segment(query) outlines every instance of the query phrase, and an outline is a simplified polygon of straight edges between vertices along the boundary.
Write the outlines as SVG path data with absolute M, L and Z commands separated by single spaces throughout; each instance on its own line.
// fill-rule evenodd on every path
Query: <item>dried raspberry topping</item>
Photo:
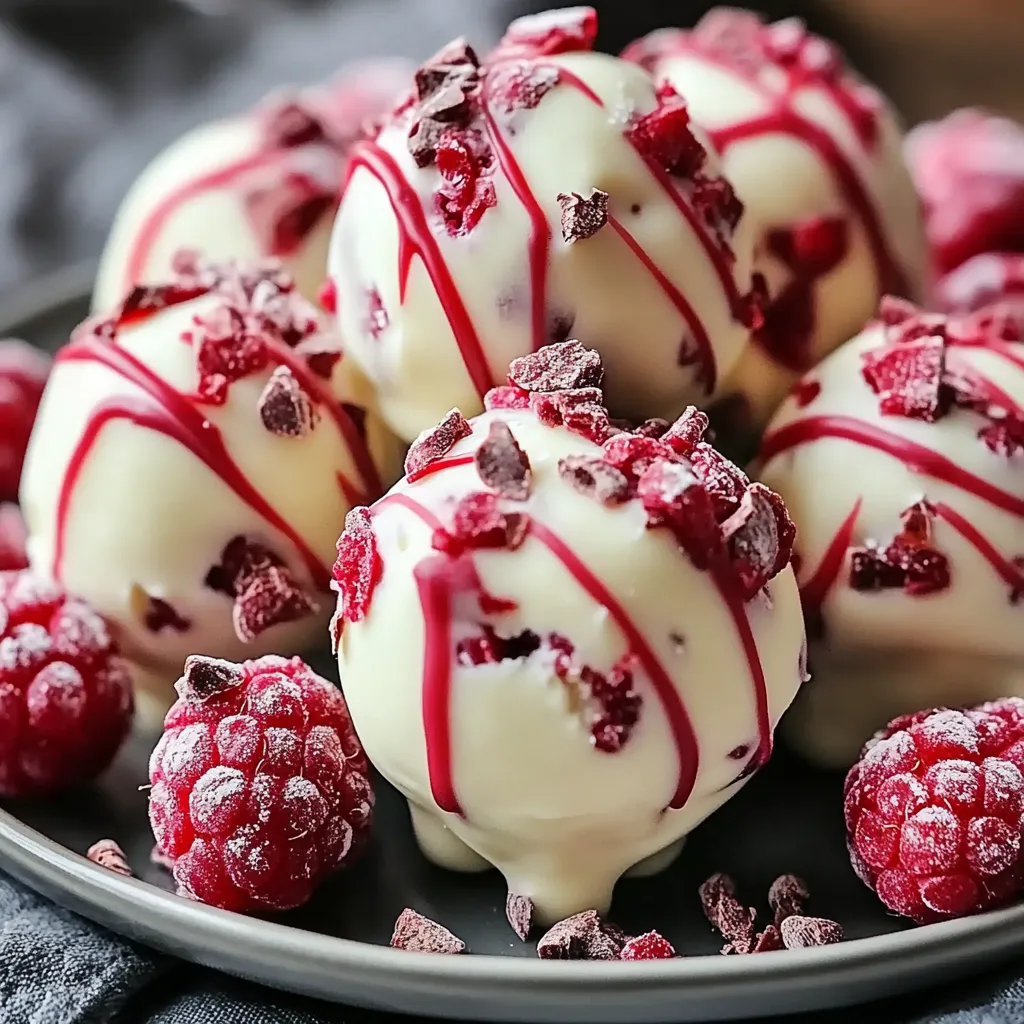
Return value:
M 595 444 L 601 444 L 618 432 L 611 424 L 607 410 L 603 404 L 603 395 L 599 388 L 579 388 L 564 391 L 527 393 L 529 407 L 543 424 L 553 427 L 562 426 Z
M 475 138 L 469 135 L 446 134 L 442 136 L 436 148 L 436 163 L 444 183 L 434 194 L 435 206 L 449 235 L 459 237 L 469 234 L 477 225 L 487 209 L 496 205 L 497 199 L 491 172 L 493 161 L 488 151 L 479 145 L 474 145 Z
M 728 944 L 725 951 L 741 953 L 750 953 L 755 943 L 755 931 L 756 909 L 743 906 L 736 896 L 736 887 L 732 878 L 722 873 L 715 873 L 699 886 L 699 896 L 705 916 L 714 928 L 726 939 Z
M 407 951 L 457 955 L 465 952 L 466 944 L 443 926 L 411 909 L 405 908 L 397 919 L 390 944 L 394 948 Z
M 488 435 L 475 453 L 475 465 L 481 481 L 500 496 L 512 500 L 525 501 L 529 496 L 532 479 L 532 473 L 529 458 L 519 445 L 507 423 L 498 419 L 490 424 Z
M 515 360 L 510 365 L 508 377 L 509 383 L 529 392 L 552 392 L 601 387 L 604 375 L 599 354 L 594 350 L 586 348 L 577 341 L 572 340 L 546 346 L 531 354 Z
M 731 564 L 745 598 L 750 599 L 788 565 L 796 534 L 796 529 L 780 496 L 760 483 L 751 483 L 744 492 L 737 510 L 720 524 L 721 535 L 728 545 Z
M 158 634 L 166 630 L 182 633 L 188 632 L 192 625 L 191 621 L 179 613 L 169 601 L 150 595 L 144 594 L 145 606 L 143 612 L 143 621 L 147 629 Z
M 45 353 L 19 340 L 0 340 L 0 501 L 13 501 L 17 498 L 23 461 L 35 418 L 50 370 L 51 360 Z
M 517 111 L 535 109 L 540 102 L 560 81 L 559 69 L 553 65 L 543 66 L 525 60 L 503 63 L 489 69 L 487 79 L 487 97 L 492 106 L 505 115 L 513 114 Z
M 658 106 L 652 111 L 634 121 L 626 131 L 626 137 L 643 157 L 655 166 L 677 177 L 693 180 L 703 168 L 707 157 L 706 149 L 692 131 L 690 118 L 685 102 L 670 86 L 662 86 L 658 92 Z
M 639 936 L 629 939 L 624 945 L 619 954 L 619 959 L 625 961 L 636 961 L 674 958 L 677 955 L 672 945 L 658 931 L 650 931 Z
M 991 424 L 982 428 L 978 435 L 989 450 L 996 454 L 1007 458 L 1024 453 L 1024 418 L 1008 413 L 993 420 Z
M 357 622 L 362 620 L 368 612 L 374 591 L 383 574 L 383 563 L 377 548 L 370 510 L 364 507 L 350 509 L 346 516 L 345 526 L 337 545 L 338 556 L 332 572 L 335 588 L 339 594 L 339 606 L 340 622 Z
M 624 503 L 632 498 L 632 491 L 628 480 L 622 472 L 602 459 L 579 455 L 572 455 L 559 460 L 558 469 L 560 477 L 575 490 L 607 506 L 612 506 Z
M 850 770 L 845 783 L 845 811 L 851 860 L 859 877 L 872 888 L 890 910 L 922 922 L 976 913 L 1005 902 L 1018 893 L 1024 884 L 1020 860 L 1022 815 L 1024 803 L 1024 700 L 1009 698 L 963 711 L 944 710 L 924 711 L 895 720 L 867 744 L 858 763 Z
M 808 948 L 838 943 L 842 941 L 844 933 L 840 924 L 829 919 L 793 915 L 785 918 L 779 927 L 782 941 L 786 949 Z
M 205 580 L 205 585 L 234 599 L 233 620 L 235 632 L 239 639 L 248 643 L 273 626 L 296 621 L 314 614 L 319 609 L 312 597 L 299 583 L 280 557 L 267 547 L 244 536 L 238 536 L 231 539 L 223 550 L 220 563 L 210 569 Z
M 522 941 L 526 941 L 533 927 L 534 907 L 533 901 L 527 897 L 514 894 L 510 892 L 507 896 L 506 903 L 506 916 L 509 923 L 515 933 Z
M 788 917 L 802 914 L 805 904 L 809 897 L 809 891 L 804 880 L 793 874 L 783 874 L 774 880 L 769 890 L 768 897 L 769 905 L 774 915 L 774 925 L 779 926 Z
M 87 859 L 101 867 L 127 877 L 133 877 L 133 872 L 129 865 L 124 852 L 118 844 L 112 839 L 103 839 L 92 845 L 87 852 Z
M 671 424 L 667 424 L 665 429 L 658 434 L 658 438 L 678 455 L 689 458 L 704 438 L 709 425 L 708 415 L 689 405 L 680 416 Z M 641 427 L 640 434 L 645 433 Z
M 319 421 L 320 414 L 312 399 L 287 366 L 281 366 L 274 370 L 263 389 L 258 401 L 258 410 L 262 424 L 272 435 L 284 437 L 302 437 L 311 432 Z
M 424 470 L 434 462 L 446 455 L 458 441 L 471 435 L 472 428 L 458 409 L 451 409 L 437 426 L 425 430 L 415 439 L 406 456 L 404 469 L 409 481 L 413 482 L 421 476 Z
M 268 656 L 235 667 L 192 655 L 177 686 L 180 698 L 167 714 L 164 733 L 150 758 L 150 821 L 159 850 L 173 861 L 174 877 L 183 896 L 235 911 L 280 910 L 305 904 L 319 884 L 353 859 L 368 839 L 374 800 L 365 759 L 341 692 L 298 660 Z
M 652 463 L 643 473 L 638 482 L 637 493 L 647 513 L 649 527 L 665 526 L 670 529 L 697 569 L 706 570 L 721 559 L 722 539 L 711 498 L 691 469 L 683 464 L 665 461 Z
M 952 393 L 944 384 L 946 344 L 943 335 L 925 337 L 890 347 L 868 351 L 862 354 L 862 375 L 874 393 L 880 396 L 879 408 L 883 415 L 895 415 L 935 422 L 948 412 L 952 403 Z
M 538 57 L 592 50 L 597 31 L 597 13 L 592 7 L 581 6 L 553 10 L 518 18 L 510 24 L 490 59 L 506 59 L 517 56 Z
M 377 342 L 390 325 L 390 318 L 378 288 L 372 287 L 364 290 L 363 295 L 365 306 L 365 311 L 362 320 L 363 333 L 373 341 Z
M 539 941 L 537 948 L 538 956 L 542 959 L 587 960 L 616 960 L 625 944 L 625 937 L 617 927 L 602 921 L 596 911 L 589 910 L 557 922 Z
M 26 548 L 27 528 L 19 508 L 14 503 L 0 503 L 0 571 L 4 572 L 29 568 Z
M 104 621 L 88 605 L 26 571 L 0 573 L 0 797 L 35 796 L 88 782 L 108 767 L 130 729 L 133 708 L 130 676 Z
M 592 237 L 608 222 L 609 193 L 593 188 L 587 199 L 578 193 L 559 193 L 557 199 L 561 209 L 561 223 L 563 239 L 567 244 Z
M 922 596 L 943 591 L 952 584 L 948 558 L 932 547 L 932 524 L 935 515 L 934 510 L 927 502 L 921 501 L 902 512 L 903 528 L 884 549 L 874 545 L 854 549 L 851 559 L 849 581 L 852 588 L 858 591 L 873 591 L 887 589 L 901 589 L 910 596 Z
M 525 630 L 515 635 L 507 637 L 500 636 L 493 627 L 483 624 L 479 634 L 461 639 L 456 646 L 456 661 L 463 666 L 478 666 L 528 658 L 542 648 L 542 641 L 539 635 L 530 630 Z M 546 648 L 550 650 L 550 639 Z
M 530 393 L 514 385 L 496 387 L 489 390 L 484 397 L 484 406 L 486 411 L 517 409 L 526 409 L 530 407 Z
M 822 387 L 819 381 L 812 379 L 804 378 L 796 383 L 791 390 L 791 394 L 798 408 L 805 408 L 811 404 L 821 393 Z
M 506 513 L 499 507 L 497 495 L 487 492 L 472 492 L 462 497 L 454 509 L 451 530 L 437 533 L 433 539 L 434 548 L 456 558 L 466 550 L 485 549 L 502 549 L 513 550 L 519 547 L 525 538 L 529 527 L 529 519 L 524 513 Z

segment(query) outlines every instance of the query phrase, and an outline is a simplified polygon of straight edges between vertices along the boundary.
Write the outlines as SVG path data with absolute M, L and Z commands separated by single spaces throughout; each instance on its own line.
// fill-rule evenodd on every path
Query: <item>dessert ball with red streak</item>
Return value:
M 1010 901 L 1024 888 L 1024 866 L 1021 859 L 1024 812 L 1024 699 L 1007 698 L 962 711 L 940 710 L 923 711 L 894 720 L 865 746 L 859 761 L 849 770 L 844 789 L 845 814 L 850 854 L 854 870 L 891 911 L 923 923 L 974 914 Z
M 209 262 L 184 251 L 163 283 L 134 289 L 107 315 L 85 321 L 58 355 L 28 454 L 22 495 L 32 565 L 86 598 L 116 626 L 125 655 L 139 667 L 136 681 L 167 701 L 186 657 L 195 650 L 236 659 L 268 653 L 295 653 L 320 635 L 330 615 L 330 573 L 336 539 L 349 507 L 377 496 L 401 473 L 400 447 L 373 414 L 370 390 L 280 263 Z
M 668 81 L 684 96 L 691 114 L 721 154 L 723 172 L 740 194 L 757 233 L 756 268 L 766 279 L 769 295 L 761 326 L 725 385 L 729 402 L 717 408 L 715 422 L 730 433 L 761 429 L 796 379 L 863 327 L 885 292 L 923 298 L 927 260 L 922 218 L 902 152 L 903 130 L 890 101 L 848 66 L 838 46 L 810 32 L 796 17 L 770 24 L 748 11 L 720 7 L 707 13 L 692 29 L 662 28 L 631 44 L 622 55 L 643 65 L 657 81 Z
M 212 260 L 280 258 L 308 300 L 315 300 L 325 276 L 329 235 L 338 203 L 338 190 L 349 152 L 366 125 L 390 108 L 408 81 L 409 67 L 399 59 L 359 61 L 342 69 L 334 80 L 301 90 L 286 89 L 268 96 L 253 110 L 193 128 L 152 160 L 128 192 L 119 209 L 102 257 L 93 296 L 93 309 L 104 314 L 133 284 L 161 282 L 171 269 L 175 253 L 182 247 L 198 248 Z
M 957 706 L 1024 692 L 1024 635 L 1020 628 L 1024 564 L 1024 315 L 1009 305 L 990 306 L 972 313 L 930 314 L 899 301 L 885 301 L 876 322 L 809 373 L 772 419 L 762 446 L 760 477 L 784 498 L 798 528 L 799 581 L 809 624 L 812 684 L 805 689 L 785 724 L 796 745 L 815 760 L 839 767 L 852 763 L 864 738 L 896 716 L 923 706 Z
M 906 150 L 911 172 L 924 206 L 926 226 L 935 272 L 946 274 L 979 254 L 999 252 L 1024 252 L 1024 128 L 1011 120 L 971 108 L 958 110 L 939 121 L 918 125 L 907 137 Z
M 131 678 L 105 622 L 88 604 L 29 572 L 0 572 L 0 797 L 32 797 L 87 784 L 108 767 L 129 732 L 133 709 Z
M 1018 316 L 1024 315 L 1024 253 L 1004 252 L 989 252 L 975 255 L 937 280 L 933 290 L 933 305 L 949 313 L 975 312 L 991 305 L 998 305 Z
M 691 120 L 684 95 L 659 87 L 639 66 L 592 51 L 598 21 L 593 8 L 578 7 L 518 19 L 491 54 L 478 54 L 463 40 L 451 43 L 417 69 L 405 99 L 353 153 L 328 257 L 341 332 L 349 350 L 378 390 L 384 418 L 408 442 L 456 407 L 469 417 L 483 411 L 483 395 L 502 380 L 509 362 L 549 343 L 580 336 L 600 352 L 611 374 L 607 397 L 615 416 L 674 416 L 686 405 L 716 394 L 760 318 L 761 285 L 752 274 L 753 240 L 750 219 L 705 134 Z
M 17 499 L 23 463 L 33 426 L 51 366 L 51 358 L 37 348 L 17 339 L 0 340 L 0 501 L 13 501 Z
M 456 870 L 497 866 L 520 902 L 531 901 L 542 925 L 608 905 L 618 876 L 650 857 L 649 871 L 670 862 L 682 837 L 740 788 L 770 754 L 773 728 L 800 686 L 803 624 L 791 568 L 792 524 L 777 494 L 749 479 L 703 439 L 707 418 L 691 406 L 676 422 L 650 421 L 634 431 L 611 421 L 602 399 L 603 369 L 596 353 L 571 340 L 512 362 L 507 384 L 487 395 L 487 411 L 467 421 L 455 410 L 413 443 L 405 478 L 376 504 L 349 512 L 334 570 L 339 598 L 333 633 L 352 717 L 374 765 L 408 798 L 417 838 L 428 858 Z
M 323 881 L 353 861 L 363 848 L 370 832 L 374 799 L 367 762 L 340 691 L 297 658 L 267 657 L 239 664 L 192 655 L 176 687 L 180 697 L 168 713 L 163 734 L 151 757 L 149 815 L 158 851 L 173 864 L 173 874 L 182 894 L 220 908 L 239 911 L 284 910 L 304 904 Z

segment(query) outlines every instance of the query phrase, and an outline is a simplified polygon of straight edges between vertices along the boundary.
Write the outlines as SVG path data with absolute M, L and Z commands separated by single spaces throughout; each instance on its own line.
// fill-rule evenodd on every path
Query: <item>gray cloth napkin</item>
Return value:
M 0 1024 L 412 1024 L 412 1018 L 319 1003 L 279 993 L 183 963 L 136 946 L 57 907 L 0 873 Z M 790 1024 L 1020 1024 L 1024 1019 L 1024 981 L 1013 970 L 943 991 L 905 997 L 887 1003 L 788 1018 Z

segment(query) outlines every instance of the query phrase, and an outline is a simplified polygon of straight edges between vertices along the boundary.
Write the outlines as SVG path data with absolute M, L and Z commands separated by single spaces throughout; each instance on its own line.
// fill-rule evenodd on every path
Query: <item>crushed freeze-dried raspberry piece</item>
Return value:
M 702 442 L 687 457 L 695 473 L 708 493 L 715 510 L 715 514 L 719 521 L 723 521 L 735 512 L 750 484 L 750 480 L 741 469 L 709 444 Z
M 663 462 L 679 464 L 672 449 L 663 440 L 639 436 L 629 433 L 621 433 L 608 440 L 603 447 L 603 460 L 624 474 L 630 482 L 631 486 L 635 486 L 637 480 L 650 468 Z
M 597 13 L 592 7 L 581 6 L 553 10 L 521 17 L 511 22 L 491 57 L 491 60 L 503 60 L 515 57 L 539 57 L 592 50 L 597 31 Z
M 843 938 L 843 930 L 841 925 L 829 919 L 793 915 L 785 918 L 778 927 L 785 949 L 811 948 L 841 942 Z
M 692 406 L 688 406 L 684 411 L 667 429 L 657 436 L 677 454 L 688 458 L 703 439 L 708 430 L 709 422 L 707 415 Z
M 480 634 L 460 639 L 456 646 L 456 659 L 459 664 L 467 667 L 511 661 L 526 658 L 542 648 L 542 638 L 531 630 L 525 630 L 518 634 L 508 637 L 501 636 L 489 625 L 483 624 Z
M 235 911 L 282 910 L 305 904 L 319 884 L 348 863 L 366 844 L 372 816 L 373 798 L 368 766 L 341 692 L 299 660 L 268 656 L 234 667 L 244 678 L 235 686 L 230 666 L 190 657 L 177 702 L 167 714 L 164 732 L 150 759 L 150 821 L 159 850 L 173 861 L 173 875 L 183 896 Z
M 848 583 L 856 591 L 872 591 L 888 589 L 901 589 L 910 596 L 922 596 L 946 590 L 951 584 L 951 572 L 948 558 L 932 546 L 932 522 L 935 512 L 925 500 L 915 504 L 902 513 L 903 528 L 885 548 L 873 544 L 852 550 Z
M 132 877 L 133 872 L 121 847 L 113 839 L 103 839 L 92 845 L 87 852 L 87 859 L 98 865 L 123 876 Z
M 154 633 L 160 633 L 166 630 L 171 630 L 178 633 L 185 633 L 189 631 L 192 625 L 191 621 L 179 613 L 172 604 L 163 599 L 148 594 L 144 596 L 146 602 L 143 614 L 143 621 L 147 629 Z
M 706 570 L 719 559 L 723 552 L 723 542 L 713 506 L 706 489 L 688 467 L 677 463 L 657 462 L 646 469 L 638 481 L 637 492 L 647 514 L 649 527 L 664 526 L 670 529 L 697 569 Z
M 370 509 L 358 507 L 347 512 L 344 529 L 337 544 L 338 556 L 332 571 L 335 588 L 339 594 L 339 610 L 342 622 L 359 622 L 368 613 L 374 590 L 383 575 L 383 563 L 377 548 Z
M 509 385 L 510 386 L 500 386 L 490 389 L 486 394 L 484 400 L 484 406 L 487 411 L 507 409 L 525 409 L 530 407 L 530 393 L 518 387 Z
M 783 940 L 776 925 L 770 924 L 757 934 L 750 952 L 754 954 L 766 952 L 779 951 L 785 948 Z
M 1007 413 L 981 429 L 978 436 L 993 453 L 1008 458 L 1024 453 L 1024 418 L 1011 413 Z
M 866 382 L 880 399 L 879 406 L 882 415 L 895 415 L 935 422 L 947 413 L 952 405 L 953 393 L 944 382 L 946 354 L 946 343 L 943 335 L 934 335 L 895 345 L 889 345 L 863 353 L 861 372 Z
M 595 444 L 601 444 L 618 432 L 611 424 L 607 410 L 603 404 L 603 396 L 599 388 L 579 388 L 554 392 L 537 392 L 529 394 L 529 407 L 546 426 L 562 426 Z
M 0 501 L 13 501 L 17 498 L 22 467 L 31 432 L 50 370 L 51 360 L 44 352 L 20 340 L 9 339 L 0 341 Z
M 801 914 L 805 903 L 810 896 L 805 881 L 793 874 L 783 874 L 776 878 L 771 885 L 768 895 L 768 901 L 774 915 L 774 922 L 777 927 L 787 917 Z
M 744 599 L 748 600 L 756 594 L 789 563 L 796 534 L 796 529 L 780 496 L 762 484 L 754 482 L 747 488 L 736 511 L 720 524 L 722 538 L 727 542 L 733 574 L 739 584 Z
M 891 910 L 922 923 L 975 913 L 1006 902 L 1024 888 L 1024 866 L 1021 861 L 1021 832 L 1024 801 L 1024 707 L 1019 699 L 1009 698 L 962 711 L 924 711 L 897 719 L 870 741 L 847 777 L 844 788 L 844 809 L 851 860 L 857 874 Z
M 522 941 L 526 941 L 533 927 L 534 907 L 533 901 L 527 897 L 510 893 L 506 897 L 506 916 L 509 923 L 515 933 Z
M 555 924 L 539 941 L 537 947 L 538 956 L 542 959 L 585 960 L 612 960 L 617 959 L 625 943 L 625 938 L 619 929 L 602 921 L 596 911 L 588 910 L 565 919 Z
M 444 182 L 434 194 L 435 207 L 448 234 L 453 238 L 467 235 L 476 227 L 486 210 L 497 205 L 496 191 L 491 175 L 491 160 L 489 154 L 473 144 L 469 134 L 457 135 L 449 132 L 441 136 L 436 146 L 436 161 L 438 170 Z
M 451 531 L 445 531 L 435 535 L 433 545 L 436 549 L 456 558 L 468 549 L 504 549 L 513 550 L 519 547 L 525 538 L 529 527 L 529 517 L 522 513 L 506 513 L 501 510 L 496 494 L 488 492 L 472 492 L 463 496 L 454 508 Z
M 558 471 L 561 478 L 575 490 L 605 505 L 612 506 L 623 503 L 632 497 L 629 482 L 622 472 L 602 459 L 583 455 L 570 455 L 559 460 Z
M 609 193 L 593 187 L 589 196 L 585 198 L 578 193 L 559 193 L 557 199 L 561 209 L 561 224 L 563 240 L 569 244 L 592 237 L 608 222 Z
M 475 454 L 475 465 L 481 481 L 500 496 L 512 500 L 524 501 L 529 497 L 532 475 L 529 458 L 519 445 L 507 423 L 498 419 L 490 424 L 488 435 Z
M 820 395 L 822 388 L 821 384 L 818 380 L 804 378 L 797 382 L 792 388 L 791 393 L 796 403 L 798 408 L 806 408 Z
M 288 367 L 282 366 L 274 370 L 267 382 L 258 400 L 258 411 L 263 426 L 272 434 L 283 437 L 302 437 L 313 430 L 320 418 L 319 411 L 310 397 Z
M 178 696 L 194 703 L 199 703 L 210 698 L 221 696 L 242 685 L 246 677 L 242 666 L 234 662 L 202 656 L 190 656 L 186 659 L 183 675 L 175 685 Z
M 0 571 L 8 571 L 26 569 L 29 563 L 26 549 L 27 535 L 27 528 L 19 507 L 13 503 L 4 502 L 0 504 Z
M 660 169 L 678 177 L 693 180 L 706 163 L 707 152 L 692 130 L 688 109 L 682 98 L 670 87 L 658 90 L 659 105 L 652 111 L 635 120 L 626 130 L 626 137 L 643 157 Z
M 410 482 L 414 481 L 430 464 L 446 455 L 458 441 L 471 435 L 473 429 L 458 409 L 451 409 L 440 423 L 423 431 L 413 442 L 405 459 L 405 472 Z
M 407 907 L 400 915 L 396 922 L 390 944 L 394 948 L 408 951 L 455 955 L 465 952 L 466 944 L 443 926 Z
M 337 287 L 333 279 L 329 278 L 324 281 L 319 290 L 317 299 L 322 309 L 327 313 L 331 315 L 336 314 L 338 309 L 337 300 Z
M 503 63 L 491 68 L 487 76 L 487 96 L 491 104 L 506 115 L 522 110 L 534 110 L 540 102 L 560 81 L 560 70 L 552 65 L 540 65 L 524 60 Z
M 756 911 L 746 907 L 737 899 L 735 882 L 727 874 L 715 873 L 699 886 L 699 896 L 705 916 L 709 922 L 730 944 L 736 952 L 748 953 L 754 944 Z
M 650 931 L 641 935 L 628 940 L 619 953 L 619 959 L 625 961 L 636 961 L 674 958 L 677 954 L 672 945 L 658 931 Z
M 108 767 L 129 731 L 133 710 L 131 680 L 105 622 L 89 605 L 66 594 L 61 588 L 26 571 L 0 573 L 0 797 L 24 797 L 40 795 L 88 782 Z
M 530 392 L 552 392 L 586 388 L 601 388 L 604 373 L 599 354 L 594 350 L 585 348 L 579 341 L 572 340 L 546 346 L 527 356 L 515 359 L 509 367 L 508 382 Z

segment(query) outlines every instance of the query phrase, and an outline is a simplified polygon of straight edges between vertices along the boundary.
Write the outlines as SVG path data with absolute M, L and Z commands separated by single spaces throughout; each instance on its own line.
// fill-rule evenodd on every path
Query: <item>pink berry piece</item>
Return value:
M 445 927 L 407 907 L 397 919 L 390 944 L 394 948 L 408 951 L 452 955 L 460 954 L 466 952 L 466 944 Z
M 530 407 L 530 393 L 516 386 L 499 386 L 488 391 L 484 399 L 484 406 L 487 411 L 506 409 L 526 409 Z
M 163 734 L 150 759 L 150 821 L 159 852 L 171 862 L 180 894 L 221 908 L 245 912 L 289 909 L 305 903 L 324 880 L 353 861 L 365 846 L 371 824 L 374 799 L 367 763 L 340 690 L 312 672 L 300 659 L 268 656 L 238 665 L 192 655 L 177 686 L 179 699 L 168 713 Z
M 14 571 L 28 568 L 29 563 L 26 549 L 27 529 L 19 507 L 12 503 L 2 502 L 0 506 L 0 571 Z
M 515 934 L 525 942 L 533 928 L 534 908 L 533 901 L 527 897 L 509 893 L 506 900 L 506 917 Z
M 614 960 L 618 958 L 626 939 L 617 928 L 604 922 L 595 911 L 589 910 L 563 920 L 552 926 L 538 942 L 537 951 L 540 959 L 585 960 Z
M 591 7 L 570 7 L 520 17 L 509 25 L 494 54 L 494 59 L 505 59 L 518 56 L 535 58 L 573 52 L 584 52 L 592 49 L 597 32 L 597 12 Z
M 768 901 L 774 915 L 774 922 L 777 927 L 788 917 L 801 914 L 809 895 L 809 891 L 804 880 L 793 874 L 783 874 L 774 880 L 769 890 Z
M 771 952 L 783 950 L 785 947 L 782 937 L 778 929 L 775 925 L 770 924 L 764 929 L 756 935 L 753 947 L 750 952 L 755 953 Z
M 133 713 L 131 678 L 104 620 L 87 604 L 66 594 L 61 588 L 26 571 L 0 573 L 0 797 L 34 797 L 88 783 L 108 767 L 129 732 Z
M 481 481 L 500 496 L 511 500 L 525 501 L 529 496 L 532 479 L 532 473 L 529 458 L 519 445 L 507 423 L 498 419 L 490 424 L 488 435 L 475 453 L 475 465 Z
M 418 436 L 411 446 L 405 460 L 405 472 L 410 482 L 417 480 L 431 464 L 444 457 L 454 447 L 456 443 L 472 434 L 472 429 L 459 410 L 451 409 L 437 426 L 425 430 Z
M 510 383 L 528 392 L 550 392 L 584 388 L 600 388 L 603 381 L 604 372 L 599 354 L 595 350 L 587 349 L 577 341 L 572 340 L 546 346 L 531 354 L 515 360 L 510 365 L 508 378 Z
M 862 375 L 874 393 L 879 396 L 879 408 L 883 415 L 894 415 L 934 422 L 942 418 L 951 408 L 953 393 L 944 383 L 945 363 L 945 339 L 941 336 L 929 336 L 921 339 L 866 352 L 862 358 Z
M 563 239 L 568 245 L 591 237 L 608 223 L 609 194 L 599 189 L 591 189 L 591 194 L 585 198 L 578 193 L 560 193 L 557 198 L 561 209 L 561 223 Z
M 368 613 L 374 590 L 383 575 L 383 562 L 378 551 L 370 510 L 364 507 L 353 508 L 346 516 L 345 528 L 339 539 L 337 548 L 338 556 L 332 572 L 334 582 L 340 596 L 340 610 L 343 621 L 358 622 Z
M 699 896 L 705 916 L 711 924 L 731 945 L 730 951 L 749 953 L 754 946 L 756 910 L 743 905 L 737 897 L 735 882 L 727 875 L 717 872 L 702 883 L 699 889 Z
M 433 543 L 435 548 L 455 557 L 468 549 L 499 549 L 514 550 L 522 544 L 528 532 L 530 520 L 526 513 L 506 512 L 501 509 L 497 496 L 489 492 L 472 492 L 463 496 L 454 509 L 451 531 L 435 537 Z
M 0 341 L 0 501 L 16 501 L 18 493 L 21 473 L 28 442 L 51 367 L 50 356 L 20 340 L 9 339 Z
M 684 457 L 689 457 L 704 438 L 709 426 L 709 420 L 706 414 L 689 405 L 684 411 L 666 430 L 657 436 L 677 454 Z
M 627 940 L 619 954 L 619 959 L 625 961 L 635 961 L 665 959 L 670 959 L 676 957 L 676 952 L 673 946 L 657 931 L 650 931 L 641 935 Z
M 574 490 L 606 506 L 615 506 L 630 500 L 632 494 L 628 479 L 620 470 L 599 458 L 582 455 L 570 455 L 559 460 L 558 467 L 559 476 Z
M 310 397 L 288 367 L 282 366 L 273 371 L 258 400 L 258 412 L 264 428 L 275 436 L 294 438 L 302 437 L 312 432 L 320 418 L 319 411 Z
M 964 711 L 944 710 L 924 711 L 897 719 L 871 741 L 848 774 L 844 789 L 844 807 L 851 860 L 857 873 L 891 911 L 922 923 L 973 914 L 1007 902 L 1020 892 L 1024 881 L 1021 859 L 1022 810 L 1024 806 L 1024 716 L 1018 699 L 1005 699 Z
M 639 118 L 627 129 L 626 136 L 639 153 L 657 167 L 677 177 L 693 180 L 704 166 L 707 156 L 705 148 L 693 132 L 690 117 L 685 102 L 670 87 L 659 90 L 659 105 L 651 112 Z
M 839 943 L 843 938 L 843 930 L 840 924 L 830 919 L 793 915 L 785 918 L 778 927 L 785 949 L 809 948 Z
M 134 874 L 121 847 L 113 839 L 103 839 L 92 845 L 87 852 L 87 859 L 98 865 L 123 876 L 131 878 Z

